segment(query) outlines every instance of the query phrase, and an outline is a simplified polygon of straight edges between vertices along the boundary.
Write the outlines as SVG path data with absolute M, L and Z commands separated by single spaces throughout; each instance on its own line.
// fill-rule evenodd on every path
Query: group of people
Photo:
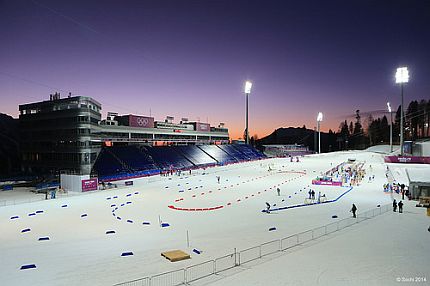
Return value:
M 397 206 L 399 210 L 399 213 L 402 213 L 403 211 L 403 202 L 401 201 L 398 202 L 398 204 L 395 198 L 393 201 L 393 212 L 396 212 L 397 210 Z

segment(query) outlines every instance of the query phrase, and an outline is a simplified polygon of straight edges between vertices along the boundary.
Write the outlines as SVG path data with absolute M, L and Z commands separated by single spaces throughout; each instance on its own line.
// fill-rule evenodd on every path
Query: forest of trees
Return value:
M 337 131 L 329 130 L 329 133 L 321 132 L 321 144 L 322 152 L 327 152 L 351 149 L 364 149 L 370 146 L 381 144 L 389 144 L 390 140 L 390 128 L 391 116 L 393 123 L 393 144 L 399 144 L 400 138 L 400 105 L 396 112 L 388 113 L 388 111 L 381 117 L 373 117 L 370 112 L 364 119 L 360 113 L 360 110 L 356 110 L 354 118 L 352 121 L 345 120 L 341 122 Z M 404 140 L 414 140 L 424 138 L 430 138 L 430 100 L 415 101 L 405 104 L 404 131 Z M 259 147 L 265 144 L 302 144 L 309 147 L 312 150 L 316 150 L 317 146 L 316 136 L 316 132 L 303 126 L 302 128 L 279 128 L 269 135 L 260 139 L 255 135 L 250 138 L 250 144 Z
M 400 105 L 396 112 L 376 118 L 368 115 L 366 127 L 362 125 L 362 120 L 359 109 L 356 112 L 355 120 L 348 123 L 347 120 L 341 122 L 337 135 L 338 150 L 351 149 L 362 149 L 366 147 L 385 143 L 389 143 L 390 137 L 390 122 L 393 121 L 393 143 L 398 145 L 400 138 Z M 430 100 L 424 100 L 416 101 L 410 101 L 409 105 L 405 105 L 404 110 L 404 140 L 413 140 L 430 137 Z

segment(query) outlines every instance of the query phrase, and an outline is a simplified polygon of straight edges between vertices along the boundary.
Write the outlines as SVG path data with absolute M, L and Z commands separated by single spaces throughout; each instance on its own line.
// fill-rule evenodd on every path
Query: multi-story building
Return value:
M 155 121 L 153 117 L 134 115 L 121 115 L 109 112 L 106 119 L 101 120 L 101 104 L 89 97 L 79 96 L 61 98 L 59 93 L 49 96 L 51 100 L 21 105 L 19 106 L 20 114 L 19 118 L 20 124 L 20 142 L 24 171 L 34 173 L 57 173 L 63 171 L 72 172 L 80 174 L 90 174 L 93 165 L 103 145 L 131 144 L 160 145 L 219 144 L 225 144 L 229 142 L 228 130 L 222 123 L 217 127 L 211 127 L 209 123 L 191 122 L 183 120 L 179 123 L 174 123 L 172 117 L 168 117 L 163 121 Z
M 89 175 L 92 165 L 96 159 L 102 143 L 97 141 L 93 130 L 98 127 L 98 124 L 101 119 L 101 104 L 90 97 L 78 96 L 63 98 L 57 93 L 50 96 L 51 100 L 21 105 L 19 106 L 20 144 L 24 171 L 32 173 L 50 173 L 65 170 Z

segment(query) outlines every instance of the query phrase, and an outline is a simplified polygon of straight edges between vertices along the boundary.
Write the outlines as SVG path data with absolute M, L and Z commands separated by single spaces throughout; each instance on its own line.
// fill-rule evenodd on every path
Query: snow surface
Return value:
M 44 201 L 0 207 L 0 276 L 4 285 L 110 285 L 185 267 L 232 253 L 234 248 L 240 250 L 333 222 L 332 214 L 341 218 L 349 217 L 352 203 L 356 204 L 359 213 L 391 202 L 391 195 L 383 192 L 382 185 L 387 182 L 382 155 L 364 151 L 332 153 L 308 156 L 297 162 L 276 158 L 196 171 L 191 176 L 155 177 L 134 180 L 134 186 L 108 190 Z M 405 202 L 405 214 L 390 213 L 377 217 L 293 250 L 275 259 L 264 259 L 254 265 L 242 266 L 217 277 L 220 281 L 198 281 L 194 284 L 233 285 L 388 285 L 397 284 L 395 278 L 410 275 L 424 276 L 430 273 L 428 265 L 430 249 L 428 228 L 429 220 L 422 209 L 414 208 L 414 202 Z M 311 186 L 311 179 L 350 158 L 363 162 L 368 175 L 376 175 L 374 180 L 366 180 L 336 202 L 277 211 L 267 214 L 261 212 L 267 202 L 278 207 L 302 204 L 310 187 L 332 199 L 346 191 L 345 187 Z M 179 248 L 191 254 L 192 259 L 173 263 L 162 257 L 159 253 Z M 223 206 L 219 210 L 205 211 L 181 211 L 170 209 L 169 205 L 182 208 L 208 208 Z M 36 269 L 19 270 L 24 264 L 36 264 Z M 121 253 L 132 251 L 134 256 L 121 257 Z M 202 250 L 200 255 L 192 252 L 193 247 Z M 277 196 L 276 187 L 281 188 L 281 196 Z M 37 241 L 41 237 L 50 237 L 45 241 Z M 160 227 L 160 221 L 171 226 Z M 188 230 L 190 246 L 186 246 Z M 105 233 L 114 229 L 114 235 Z M 29 227 L 30 232 L 20 232 Z M 268 231 L 272 227 L 276 227 L 276 231 Z M 269 163 L 273 171 L 268 171 Z M 217 183 L 217 176 L 222 179 Z

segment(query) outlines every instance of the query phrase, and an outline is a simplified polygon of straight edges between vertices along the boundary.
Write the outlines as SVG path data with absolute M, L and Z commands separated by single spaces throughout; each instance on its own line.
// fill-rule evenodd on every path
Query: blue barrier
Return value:
M 131 220 L 127 220 L 128 223 L 133 223 L 133 221 Z
M 269 228 L 269 231 L 275 231 L 276 229 L 276 227 L 273 227 Z
M 25 228 L 27 229 L 24 229 L 20 232 L 22 233 L 29 232 L 32 230 L 29 228 Z
M 332 218 L 338 218 L 338 216 L 337 215 L 333 215 Z
M 311 205 L 324 204 L 336 202 L 345 195 L 350 192 L 353 188 L 354 187 L 349 187 L 349 189 L 340 195 L 340 196 L 333 200 L 330 200 L 322 202 L 318 202 L 307 204 L 302 204 L 289 206 L 272 209 L 270 209 L 270 211 L 274 211 L 290 209 L 295 208 L 311 206 Z M 266 212 L 266 210 L 262 210 L 262 212 Z
M 133 193 L 136 195 L 140 193 L 138 192 Z
M 34 213 L 39 214 L 45 212 L 42 210 L 38 210 Z
M 18 216 L 13 216 L 9 219 L 13 220 L 14 219 L 18 219 L 20 217 Z
M 117 219 L 120 220 L 121 220 L 121 217 L 117 216 Z
M 28 214 L 28 216 L 35 216 L 37 214 L 35 213 L 32 213 Z
M 46 241 L 51 239 L 48 237 L 41 237 L 37 240 L 40 241 Z
M 150 225 L 150 222 L 144 222 L 141 224 L 146 225 Z
M 120 255 L 123 256 L 130 256 L 134 255 L 133 252 L 124 252 Z
M 22 265 L 20 268 L 20 270 L 31 269 L 36 268 L 36 265 L 34 264 L 25 264 L 27 265 Z
M 163 223 L 162 222 L 161 227 L 168 227 L 171 225 L 168 223 Z
M 127 194 L 126 197 L 129 197 L 133 194 Z
M 106 231 L 106 234 L 113 234 L 117 233 L 113 230 L 108 230 L 110 231 Z
M 11 185 L 6 185 L 4 186 L 3 187 L 3 191 L 8 191 L 13 190 L 13 186 Z
M 67 208 L 69 206 L 66 204 L 61 206 L 63 208 Z
M 201 251 L 197 249 L 193 249 L 192 251 L 197 254 L 201 254 Z
M 81 217 L 87 217 L 87 216 L 86 212 L 85 214 L 82 214 Z

